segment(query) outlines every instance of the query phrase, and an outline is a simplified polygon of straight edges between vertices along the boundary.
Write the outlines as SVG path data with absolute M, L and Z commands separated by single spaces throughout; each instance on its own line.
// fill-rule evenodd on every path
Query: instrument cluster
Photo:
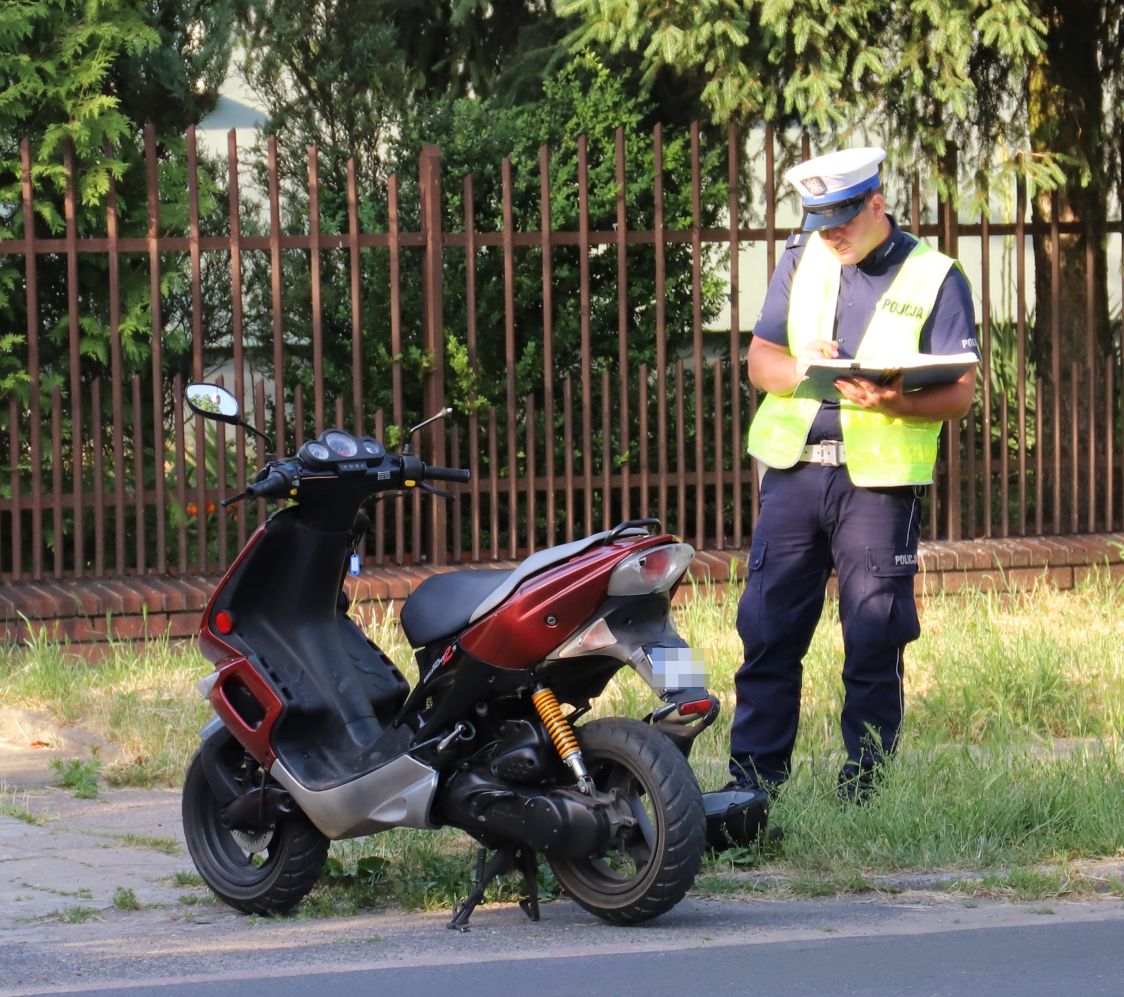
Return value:
M 340 470 L 353 470 L 364 469 L 382 460 L 386 452 L 382 443 L 369 436 L 357 437 L 341 429 L 325 430 L 318 439 L 305 442 L 300 449 L 298 455 L 304 462 L 313 467 L 334 467 Z

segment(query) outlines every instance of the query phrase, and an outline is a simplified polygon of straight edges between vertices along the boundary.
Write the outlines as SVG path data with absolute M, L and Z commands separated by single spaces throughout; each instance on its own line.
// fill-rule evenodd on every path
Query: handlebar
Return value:
M 271 464 L 262 470 L 255 481 L 247 484 L 243 493 L 224 500 L 224 505 L 243 499 L 268 498 L 287 498 L 295 494 L 293 489 L 299 478 L 324 476 L 325 472 L 311 470 L 298 458 Z M 389 458 L 393 466 L 397 466 L 397 473 L 384 480 L 391 487 L 421 487 L 430 491 L 424 483 L 428 481 L 440 481 L 467 483 L 471 478 L 471 471 L 467 469 L 425 465 L 421 460 L 410 455 L 395 455 Z M 364 469 L 362 465 L 348 470 L 357 471 L 362 478 Z M 328 477 L 336 477 L 329 470 Z
M 249 498 L 283 497 L 288 495 L 292 487 L 297 474 L 297 469 L 287 464 L 274 465 L 260 480 L 246 485 L 245 494 Z
M 470 469 L 452 468 L 426 464 L 414 455 L 405 455 L 396 455 L 391 458 L 400 468 L 404 480 L 408 487 L 413 487 L 415 483 L 419 485 L 427 481 L 444 481 L 462 483 L 467 483 L 471 477 Z
M 460 483 L 468 483 L 471 478 L 471 471 L 467 469 L 426 465 L 424 469 L 424 478 L 430 480 L 439 480 Z

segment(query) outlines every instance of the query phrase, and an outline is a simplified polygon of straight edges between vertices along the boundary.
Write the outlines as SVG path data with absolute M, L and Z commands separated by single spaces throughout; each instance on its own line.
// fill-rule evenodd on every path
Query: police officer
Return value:
M 887 212 L 878 169 L 886 153 L 880 148 L 853 148 L 808 160 L 784 174 L 803 198 L 803 231 L 790 239 L 770 283 L 748 352 L 749 380 L 767 393 L 749 429 L 747 448 L 763 467 L 760 516 L 750 546 L 747 583 L 736 622 L 744 645 L 744 661 L 735 678 L 737 702 L 731 733 L 731 788 L 746 789 L 766 799 L 789 776 L 799 712 L 803 660 L 821 613 L 829 574 L 836 570 L 844 645 L 842 732 L 848 758 L 839 775 L 839 791 L 844 800 L 866 799 L 876 765 L 894 750 L 903 714 L 903 647 L 920 634 L 913 587 L 916 572 L 921 487 L 932 481 L 941 424 L 966 414 L 973 398 L 975 369 L 954 382 L 904 392 L 901 377 L 885 385 L 859 378 L 837 380 L 841 401 L 821 401 L 791 398 L 811 360 L 826 357 L 872 359 L 914 352 L 942 354 L 977 352 L 972 294 L 959 264 L 902 231 Z

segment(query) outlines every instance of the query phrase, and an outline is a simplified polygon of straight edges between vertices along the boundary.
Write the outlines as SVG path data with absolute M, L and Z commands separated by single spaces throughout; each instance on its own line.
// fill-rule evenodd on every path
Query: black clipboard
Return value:
M 886 384 L 904 374 L 903 389 L 909 391 L 936 384 L 953 383 L 979 364 L 979 358 L 973 353 L 949 355 L 918 354 L 899 358 L 896 363 L 878 364 L 868 360 L 848 359 L 827 359 L 811 362 L 804 378 L 793 393 L 793 397 L 820 400 L 841 399 L 841 395 L 834 385 L 835 379 L 863 377 L 877 384 Z

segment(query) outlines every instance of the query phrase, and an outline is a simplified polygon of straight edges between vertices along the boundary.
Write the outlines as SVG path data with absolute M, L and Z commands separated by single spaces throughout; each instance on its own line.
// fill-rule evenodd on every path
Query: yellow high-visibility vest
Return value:
M 931 483 L 942 421 L 893 417 L 865 410 L 841 399 L 840 412 L 847 471 L 854 485 L 873 487 Z M 857 350 L 856 359 L 880 363 L 918 350 L 921 332 L 943 282 L 955 261 L 919 241 L 878 303 Z M 833 340 L 841 265 L 816 233 L 812 235 L 797 266 L 791 286 L 787 326 L 789 351 L 795 356 L 810 340 Z M 817 400 L 792 398 L 769 393 L 763 401 L 747 434 L 747 451 L 770 467 L 789 468 L 798 461 L 821 403 Z

